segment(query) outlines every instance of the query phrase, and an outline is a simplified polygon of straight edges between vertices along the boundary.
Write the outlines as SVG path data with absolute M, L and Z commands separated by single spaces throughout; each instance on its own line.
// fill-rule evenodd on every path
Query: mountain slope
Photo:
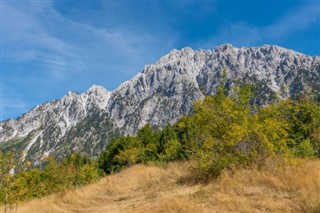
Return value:
M 275 97 L 285 98 L 290 97 L 296 98 L 306 93 L 311 94 L 316 98 L 320 98 L 320 57 L 313 57 L 273 45 L 266 45 L 254 48 L 236 48 L 229 44 L 219 46 L 214 50 L 194 50 L 187 48 L 180 50 L 173 50 L 154 64 L 146 66 L 143 71 L 130 80 L 123 83 L 116 90 L 109 92 L 102 87 L 94 86 L 82 94 L 71 92 L 61 99 L 49 102 L 39 106 L 15 120 L 11 119 L 0 123 L 0 149 L 9 149 L 13 147 L 24 152 L 23 159 L 36 164 L 41 158 L 53 154 L 60 157 L 72 152 L 80 152 L 96 156 L 100 153 L 113 136 L 120 134 L 135 134 L 138 129 L 149 123 L 155 126 L 162 127 L 169 123 L 174 123 L 182 116 L 188 114 L 192 111 L 192 102 L 201 99 L 205 96 L 214 94 L 217 86 L 221 82 L 223 71 L 226 70 L 228 87 L 232 87 L 235 81 L 244 81 L 254 84 L 256 89 L 256 100 L 259 105 L 264 105 L 270 102 Z
M 124 83 L 112 93 L 111 97 L 112 103 L 108 106 L 108 110 L 124 133 L 128 133 L 133 134 L 146 123 L 151 123 L 151 125 L 163 126 L 168 122 L 174 122 L 182 115 L 190 112 L 192 108 L 192 102 L 202 98 L 206 95 L 213 95 L 217 86 L 221 81 L 221 77 L 224 69 L 227 69 L 227 77 L 230 83 L 237 79 L 246 81 L 257 85 L 259 89 L 260 103 L 262 105 L 270 101 L 272 95 L 279 93 L 282 98 L 297 95 L 309 86 L 313 88 L 312 94 L 320 95 L 320 90 L 316 87 L 320 81 L 320 58 L 308 56 L 289 50 L 280 47 L 267 45 L 257 48 L 235 48 L 228 44 L 217 47 L 215 51 L 203 50 L 195 51 L 189 48 L 185 48 L 179 51 L 174 49 L 167 55 L 163 57 L 155 64 L 146 66 L 144 70 L 131 80 Z M 306 71 L 306 79 L 313 81 L 313 87 L 304 80 L 305 84 L 299 85 L 303 80 L 299 74 L 302 70 Z
M 61 157 L 71 152 L 80 152 L 87 148 L 84 152 L 88 154 L 92 154 L 96 152 L 90 148 L 82 146 L 89 143 L 91 148 L 98 146 L 99 150 L 109 141 L 108 137 L 118 133 L 118 130 L 111 120 L 109 114 L 105 109 L 110 98 L 110 93 L 102 87 L 94 86 L 81 95 L 74 92 L 70 92 L 61 99 L 52 101 L 36 107 L 27 113 L 15 120 L 11 119 L 0 124 L 0 148 L 6 150 L 12 148 L 12 143 L 18 151 L 23 151 L 23 160 L 27 160 L 36 163 L 41 159 L 48 156 L 52 153 L 60 152 Z M 77 139 L 80 135 L 78 132 L 85 133 L 93 123 L 87 124 L 86 121 L 100 121 L 96 128 L 106 133 L 109 132 L 108 136 L 98 136 L 92 137 L 89 130 L 87 135 L 82 135 L 80 144 Z M 64 154 L 62 150 L 66 149 Z M 82 126 L 86 124 L 86 127 Z M 104 145 L 98 145 L 100 143 Z

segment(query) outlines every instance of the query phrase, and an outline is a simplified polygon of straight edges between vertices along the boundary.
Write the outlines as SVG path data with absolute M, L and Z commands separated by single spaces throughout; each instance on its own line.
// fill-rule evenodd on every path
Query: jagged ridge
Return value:
M 249 48 L 236 48 L 229 44 L 219 46 L 214 50 L 193 50 L 189 48 L 184 48 L 180 50 L 173 50 L 154 64 L 145 66 L 143 71 L 130 80 L 123 83 L 115 90 L 110 92 L 100 86 L 93 86 L 86 92 L 82 94 L 70 92 L 61 99 L 49 102 L 39 106 L 15 120 L 11 119 L 0 123 L 0 149 L 8 149 L 13 146 L 17 147 L 25 152 L 26 159 L 36 162 L 44 156 L 52 154 L 63 156 L 68 153 L 77 151 L 97 156 L 114 135 L 122 134 L 135 134 L 139 128 L 148 123 L 157 126 L 162 127 L 168 123 L 174 123 L 178 119 L 192 111 L 192 102 L 205 96 L 214 94 L 217 86 L 220 82 L 223 70 L 227 69 L 227 78 L 230 84 L 236 80 L 242 80 L 255 84 L 257 89 L 258 104 L 262 105 L 266 104 L 276 95 L 281 98 L 296 97 L 307 91 L 315 96 L 320 97 L 320 58 L 309 56 L 290 50 L 273 45 L 265 45 L 261 47 Z

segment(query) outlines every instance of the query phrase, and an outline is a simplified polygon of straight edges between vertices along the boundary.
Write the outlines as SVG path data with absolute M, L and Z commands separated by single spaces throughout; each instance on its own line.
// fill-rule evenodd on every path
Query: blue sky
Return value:
M 286 1 L 147 1 L 21 1 L 1 0 L 1 68 L 2 74 L 1 111 L 0 120 L 17 117 L 35 106 L 44 102 L 63 97 L 70 90 L 84 93 L 92 84 L 101 85 L 112 91 L 122 82 L 129 79 L 142 70 L 145 64 L 151 64 L 174 48 L 179 49 L 187 46 L 196 49 L 212 49 L 223 43 L 230 43 L 237 47 L 250 46 L 259 46 L 265 44 L 275 44 L 311 55 L 320 55 L 320 1 L 300 1 L 294 0 Z

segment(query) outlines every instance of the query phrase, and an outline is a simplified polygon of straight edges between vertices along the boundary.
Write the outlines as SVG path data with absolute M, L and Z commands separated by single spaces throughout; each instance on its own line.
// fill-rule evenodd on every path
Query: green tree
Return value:
M 139 140 L 142 142 L 143 146 L 143 151 L 140 156 L 141 161 L 145 163 L 146 162 L 151 161 L 155 161 L 157 160 L 158 150 L 160 149 L 160 145 L 159 140 L 160 134 L 156 131 L 153 130 L 149 124 L 146 125 L 138 131 L 137 136 L 138 140 Z
M 319 103 L 314 102 L 309 100 L 306 98 L 299 101 L 286 100 L 281 102 L 278 107 L 279 117 L 287 122 L 288 126 L 287 127 L 288 132 L 291 143 L 289 145 L 292 149 L 295 155 L 302 157 L 307 156 L 315 156 L 320 157 L 320 108 Z M 313 149 L 307 149 L 308 146 Z
M 175 160 L 180 158 L 180 154 L 182 150 L 182 146 L 180 142 L 176 139 L 171 139 L 165 143 L 164 146 L 164 154 L 166 161 L 170 161 Z
M 178 138 L 177 134 L 174 129 L 174 127 L 170 124 L 169 124 L 161 131 L 159 141 L 159 147 L 158 151 L 159 153 L 163 153 L 165 150 L 165 144 L 166 144 L 171 140 L 176 140 Z
M 109 144 L 107 144 L 105 151 L 103 151 L 97 159 L 99 168 L 103 170 L 106 174 L 111 174 L 111 173 L 119 171 L 122 167 L 126 165 L 126 163 L 119 163 L 119 162 L 116 158 L 117 154 L 118 156 L 120 152 L 126 148 L 126 141 L 128 137 L 124 136 L 120 136 L 119 138 L 116 138 L 112 140 Z
M 196 168 L 204 179 L 208 179 L 219 176 L 222 171 L 226 168 L 230 168 L 236 165 L 246 165 L 253 162 L 261 163 L 267 158 L 275 155 L 287 153 L 287 137 L 286 124 L 276 113 L 277 107 L 267 107 L 256 113 L 252 113 L 254 110 L 253 106 L 249 104 L 250 98 L 250 90 L 247 86 L 244 90 L 235 88 L 236 93 L 232 96 L 226 96 L 223 87 L 220 85 L 217 90 L 217 94 L 213 96 L 207 97 L 201 102 L 196 102 L 194 107 L 195 111 L 194 117 L 196 124 L 196 128 L 195 135 L 192 140 L 194 140 L 197 164 Z
M 138 137 L 131 137 L 129 136 L 125 138 L 127 139 L 121 142 L 124 142 L 122 150 L 119 150 L 119 152 L 115 157 L 116 162 L 121 165 L 131 166 L 136 163 L 141 162 L 141 156 L 144 152 L 144 145 L 141 140 L 140 141 Z

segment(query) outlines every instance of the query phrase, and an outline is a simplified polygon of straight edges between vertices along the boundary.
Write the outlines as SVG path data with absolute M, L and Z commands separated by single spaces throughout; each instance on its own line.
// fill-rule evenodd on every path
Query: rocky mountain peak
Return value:
M 76 92 L 72 91 L 68 91 L 67 94 L 61 99 L 64 100 L 66 102 L 68 102 L 72 100 L 77 99 L 80 97 L 80 94 Z
M 86 108 L 89 108 L 93 106 L 94 105 L 101 109 L 102 109 L 106 108 L 111 95 L 111 92 L 107 91 L 104 87 L 95 85 L 93 85 L 85 92 L 81 95 L 84 101 L 84 103 L 86 106 Z
M 93 85 L 85 92 L 88 93 L 105 93 L 108 91 L 102 86 L 97 85 Z
M 238 49 L 239 48 L 235 48 L 232 44 L 226 43 L 227 44 L 223 44 L 216 47 L 215 52 L 223 52 L 234 51 Z
M 320 97 L 320 57 L 309 56 L 274 45 L 266 45 L 259 47 L 243 48 L 237 48 L 229 44 L 223 44 L 212 50 L 194 50 L 188 47 L 180 50 L 175 49 L 159 59 L 155 64 L 146 65 L 142 72 L 122 84 L 112 92 L 108 91 L 103 87 L 94 85 L 83 93 L 69 92 L 61 99 L 45 103 L 34 108 L 29 112 L 16 119 L 0 122 L 0 148 L 14 146 L 20 147 L 26 154 L 26 158 L 34 161 L 45 153 L 54 153 L 58 156 L 63 156 L 67 153 L 79 151 L 96 156 L 119 131 L 124 134 L 134 134 L 147 123 L 161 128 L 169 123 L 173 123 L 183 116 L 192 112 L 193 102 L 203 98 L 207 95 L 213 95 L 222 79 L 222 74 L 225 69 L 227 73 L 227 81 L 232 84 L 235 80 L 240 80 L 254 85 L 256 89 L 256 99 L 261 106 L 270 103 L 274 97 L 289 98 L 298 97 L 305 89 Z
M 166 55 L 160 58 L 160 60 L 156 62 L 156 65 L 161 65 L 165 64 L 176 63 L 179 61 L 193 60 L 195 54 L 199 54 L 199 52 L 194 50 L 189 47 L 185 47 L 187 48 L 183 48 L 180 50 L 175 49 L 171 51 Z

